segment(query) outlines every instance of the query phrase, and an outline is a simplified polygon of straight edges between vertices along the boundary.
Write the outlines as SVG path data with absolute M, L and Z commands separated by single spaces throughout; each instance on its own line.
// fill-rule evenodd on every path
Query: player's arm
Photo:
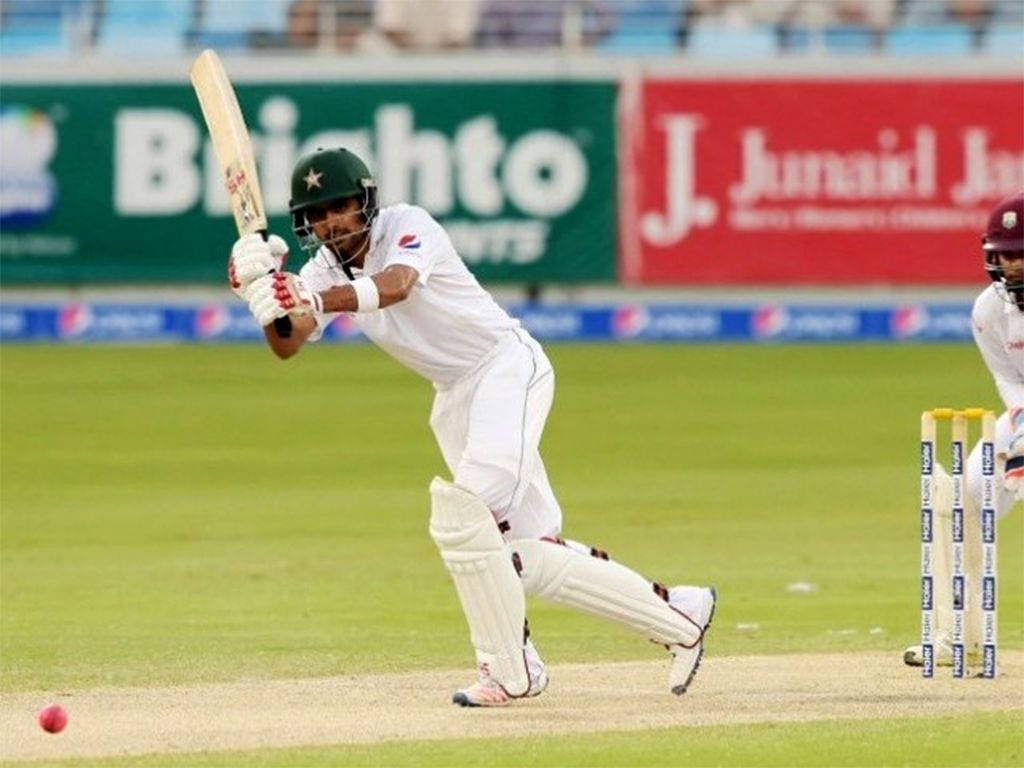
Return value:
M 275 281 L 274 299 L 268 303 L 272 311 L 259 320 L 267 319 L 274 311 L 273 300 L 281 310 L 287 311 L 292 325 L 292 333 L 287 337 L 280 336 L 273 321 L 263 327 L 268 344 L 279 358 L 286 359 L 296 354 L 317 327 L 313 312 L 334 314 L 344 312 L 366 312 L 392 305 L 407 298 L 418 277 L 418 271 L 408 265 L 393 265 L 373 275 L 359 278 L 351 283 L 333 287 L 316 295 L 306 291 L 299 278 L 289 279 L 288 273 L 282 273 Z
M 301 316 L 290 316 L 291 332 L 289 336 L 283 337 L 278 333 L 277 325 L 273 322 L 263 327 L 264 334 L 268 344 L 277 357 L 281 359 L 287 359 L 295 355 L 305 343 L 316 328 L 316 321 L 312 315 L 303 315 Z
M 292 273 L 275 271 L 251 282 L 245 294 L 250 311 L 263 330 L 267 343 L 279 358 L 286 359 L 296 354 L 317 328 L 315 314 L 324 312 L 321 297 L 306 287 L 301 277 Z M 281 335 L 278 322 L 285 318 L 289 326 L 288 335 Z
M 406 265 L 392 265 L 378 273 L 317 293 L 307 289 L 301 277 L 287 272 L 276 272 L 263 276 L 252 282 L 247 292 L 250 310 L 263 329 L 268 344 L 279 358 L 286 359 L 297 353 L 316 329 L 315 314 L 334 314 L 342 312 L 365 312 L 392 305 L 407 298 L 418 277 L 418 270 Z M 287 315 L 293 328 L 288 336 L 280 336 L 274 321 Z
M 413 267 L 403 264 L 394 264 L 375 274 L 357 279 L 347 284 L 333 287 L 321 293 L 324 311 L 329 313 L 346 312 L 364 312 L 390 306 L 406 299 L 410 293 L 419 276 L 419 272 Z
M 983 314 L 976 311 L 972 315 L 972 332 L 979 351 L 993 379 L 1000 396 L 1008 410 L 1024 406 L 1024 380 L 1013 364 L 1001 341 L 991 330 Z
M 1010 490 L 1017 490 L 1019 498 L 1024 498 L 1024 382 L 1008 358 L 1004 348 L 989 330 L 983 316 L 975 311 L 972 315 L 972 329 L 975 341 L 986 365 L 992 375 L 998 391 L 1007 408 L 1011 422 L 1011 439 L 1008 446 L 1004 471 L 1004 486 Z
M 276 354 L 283 359 L 293 356 L 316 328 L 315 320 L 307 315 L 288 317 L 286 321 L 292 329 L 292 334 L 286 338 L 278 333 L 279 321 L 288 314 L 285 307 L 281 307 L 279 312 L 272 312 L 272 305 L 269 301 L 270 294 L 276 286 L 273 282 L 265 282 L 285 268 L 289 254 L 287 245 L 283 239 L 273 233 L 266 239 L 256 232 L 240 237 L 233 246 L 228 262 L 228 279 L 231 290 L 240 298 L 248 303 L 253 314 L 263 327 L 268 343 Z M 251 301 L 253 293 L 262 288 L 262 293 Z M 262 322 L 270 317 L 269 323 Z
M 1004 484 L 1007 489 L 1016 491 L 1018 499 L 1024 500 L 1024 407 L 1009 409 L 1010 426 L 1013 431 L 1010 442 L 1008 446 L 1006 462 L 1004 470 Z

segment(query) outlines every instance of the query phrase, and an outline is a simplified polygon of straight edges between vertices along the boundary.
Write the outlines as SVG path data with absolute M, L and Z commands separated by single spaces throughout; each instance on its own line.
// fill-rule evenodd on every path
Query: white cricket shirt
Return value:
M 414 267 L 420 276 L 405 300 L 377 311 L 350 314 L 366 336 L 397 360 L 442 388 L 447 388 L 478 365 L 505 335 L 520 327 L 519 321 L 510 317 L 479 284 L 457 253 L 444 229 L 422 208 L 404 203 L 380 209 L 371 231 L 370 245 L 362 270 L 352 269 L 355 276 L 372 275 L 396 263 Z M 332 253 L 324 246 L 301 269 L 300 274 L 307 287 L 318 292 L 350 282 Z M 317 328 L 309 339 L 316 342 L 339 313 L 325 313 L 316 315 Z
M 1024 406 L 1024 314 L 1015 305 L 1001 297 L 994 282 L 977 297 L 972 310 L 972 329 L 975 341 L 988 368 L 994 378 L 998 391 L 1008 409 Z

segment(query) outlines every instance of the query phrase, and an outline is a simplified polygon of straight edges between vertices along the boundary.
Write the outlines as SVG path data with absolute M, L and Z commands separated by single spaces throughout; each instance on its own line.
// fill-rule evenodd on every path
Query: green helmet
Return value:
M 292 174 L 289 207 L 292 217 L 292 228 L 304 250 L 314 252 L 324 244 L 314 234 L 305 213 L 311 209 L 323 206 L 333 202 L 355 197 L 362 201 L 362 211 L 366 224 L 366 231 L 370 228 L 379 211 L 376 183 L 365 163 L 353 153 L 343 148 L 319 149 L 302 157 L 297 161 Z

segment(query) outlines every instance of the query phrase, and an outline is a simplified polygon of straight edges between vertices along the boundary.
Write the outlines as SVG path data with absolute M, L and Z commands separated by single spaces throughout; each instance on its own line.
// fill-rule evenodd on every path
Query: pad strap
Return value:
M 649 581 L 625 566 L 608 558 L 603 551 L 580 551 L 561 539 L 523 540 L 511 541 L 511 546 L 520 559 L 523 586 L 527 594 L 536 595 L 624 624 L 654 641 L 665 645 L 674 644 L 693 647 L 701 638 L 704 629 L 691 618 L 670 604 L 665 587 Z

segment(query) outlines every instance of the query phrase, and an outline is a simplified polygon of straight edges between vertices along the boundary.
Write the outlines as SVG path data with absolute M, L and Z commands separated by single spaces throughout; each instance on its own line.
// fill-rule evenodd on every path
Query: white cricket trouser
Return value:
M 1015 500 L 1015 492 L 1007 490 L 1003 485 L 1002 478 L 1006 455 L 1013 432 L 1008 412 L 1004 412 L 996 421 L 994 451 L 996 456 L 994 504 L 997 518 L 1001 518 L 1009 512 Z M 966 491 L 976 510 L 980 511 L 982 503 L 982 468 L 981 441 L 979 440 L 975 445 L 968 458 L 966 469 L 967 476 Z
M 455 484 L 473 493 L 489 507 L 506 540 L 555 536 L 561 531 L 562 514 L 549 482 L 539 451 L 539 444 L 554 395 L 554 376 L 551 364 L 540 345 L 525 332 L 517 330 L 507 335 L 478 369 L 468 374 L 449 388 L 437 390 L 430 418 L 430 424 Z

